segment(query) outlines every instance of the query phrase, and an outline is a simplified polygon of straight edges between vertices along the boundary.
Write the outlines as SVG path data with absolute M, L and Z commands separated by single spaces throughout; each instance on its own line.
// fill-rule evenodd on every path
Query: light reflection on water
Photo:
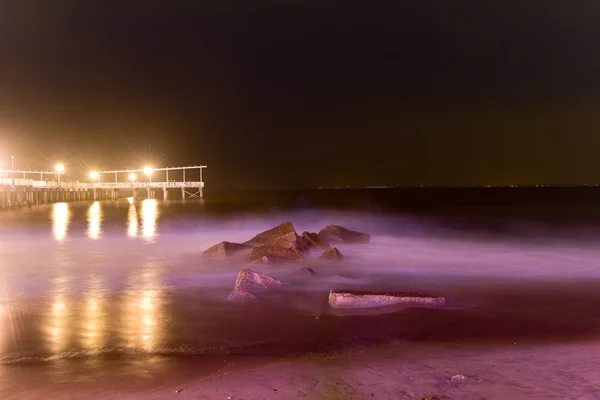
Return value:
M 129 206 L 127 220 L 128 218 L 128 229 L 127 233 L 129 237 L 137 237 L 139 224 L 137 210 L 133 198 L 129 198 Z
M 52 224 L 52 230 L 54 238 L 58 241 L 62 241 L 66 238 L 68 230 L 68 226 L 70 221 L 70 217 L 69 206 L 67 203 L 54 203 L 51 216 Z
M 126 232 L 128 237 L 133 238 L 140 236 L 140 222 L 141 224 L 141 236 L 148 242 L 152 242 L 157 235 L 158 225 L 158 220 L 160 216 L 159 207 L 159 203 L 154 199 L 146 199 L 141 202 L 141 219 L 136 204 L 133 198 L 128 198 L 129 202 L 129 206 L 127 216 Z M 68 203 L 57 203 L 52 206 L 50 217 L 52 224 L 52 230 L 53 238 L 58 242 L 63 242 L 69 235 L 69 226 L 72 221 L 70 206 Z M 102 238 L 104 217 L 101 202 L 95 201 L 89 207 L 86 212 L 87 218 L 87 228 L 86 233 L 87 237 L 93 240 L 97 240 Z
M 84 315 L 82 319 L 83 323 L 81 338 L 83 348 L 87 350 L 93 350 L 101 348 L 105 345 L 107 320 L 106 307 L 106 291 L 104 278 L 94 274 L 90 278 L 89 284 L 87 290 L 84 295 L 84 302 L 82 311 Z
M 161 277 L 162 269 L 160 264 L 154 261 L 150 261 L 137 272 L 131 275 L 129 287 L 123 301 L 123 323 L 128 348 L 140 348 L 146 351 L 152 351 L 156 349 L 163 338 L 163 324 L 158 322 L 163 319 L 163 290 L 161 284 Z
M 101 228 L 102 210 L 99 202 L 95 201 L 88 210 L 88 236 L 92 239 L 99 239 L 101 234 Z
M 49 321 L 47 329 L 49 341 L 51 345 L 50 351 L 54 354 L 60 353 L 68 347 L 69 329 L 69 322 L 72 312 L 72 307 L 68 300 L 69 289 L 71 278 L 66 272 L 62 275 L 59 275 L 53 280 L 52 285 L 53 289 L 49 313 Z
M 159 215 L 158 210 L 158 205 L 157 200 L 153 199 L 146 199 L 142 201 L 142 216 L 143 238 L 150 239 L 154 237 L 156 233 L 157 224 L 157 220 Z

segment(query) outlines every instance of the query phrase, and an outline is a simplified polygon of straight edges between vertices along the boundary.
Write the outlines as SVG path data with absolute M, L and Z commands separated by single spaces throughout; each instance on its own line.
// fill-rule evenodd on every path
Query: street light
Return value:
M 61 185 L 60 176 L 64 171 L 65 168 L 63 164 L 61 163 L 60 163 L 55 166 L 55 171 L 57 172 L 58 186 L 60 187 Z
M 98 183 L 100 183 L 100 174 L 98 172 L 94 171 L 93 171 L 91 172 L 90 173 L 90 177 L 92 181 L 95 180 L 97 180 Z
M 153 171 L 152 167 L 148 166 L 145 166 L 143 170 L 145 175 L 148 176 L 148 182 L 151 183 L 151 176 Z
M 136 182 L 136 174 L 134 173 L 130 173 L 129 176 L 130 181 L 134 182 L 135 180 Z

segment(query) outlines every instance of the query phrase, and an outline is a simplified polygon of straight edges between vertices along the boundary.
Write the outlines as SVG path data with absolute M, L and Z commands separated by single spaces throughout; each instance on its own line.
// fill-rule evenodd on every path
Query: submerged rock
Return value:
M 319 257 L 323 259 L 334 260 L 341 260 L 344 258 L 337 248 L 333 248 L 323 253 L 323 254 Z
M 441 306 L 445 304 L 445 299 L 442 297 L 419 293 L 397 292 L 375 292 L 363 291 L 341 290 L 332 290 L 329 295 L 329 303 L 332 308 L 341 309 L 359 309 L 383 307 L 395 305 L 418 306 Z
M 261 291 L 272 288 L 275 288 L 283 285 L 283 282 L 266 275 L 257 272 L 247 268 L 239 272 L 236 281 L 235 285 L 235 289 L 242 289 L 249 292 Z
M 315 275 L 315 271 L 313 269 L 306 267 L 305 267 L 298 270 L 293 273 L 294 276 L 310 276 Z
M 235 288 L 230 294 L 227 298 L 228 301 L 242 303 L 250 302 L 258 300 L 256 296 L 255 296 L 251 293 L 241 288 Z
M 225 241 L 223 241 L 212 246 L 203 252 L 203 255 L 208 256 L 224 257 L 228 257 L 247 254 L 253 247 L 247 245 Z
M 317 233 L 311 232 L 303 232 L 301 237 L 310 249 L 328 250 L 331 248 Z
M 328 225 L 320 231 L 318 235 L 324 242 L 329 243 L 345 243 L 349 244 L 362 243 L 368 243 L 371 238 L 369 234 L 350 230 L 344 227 L 336 225 Z

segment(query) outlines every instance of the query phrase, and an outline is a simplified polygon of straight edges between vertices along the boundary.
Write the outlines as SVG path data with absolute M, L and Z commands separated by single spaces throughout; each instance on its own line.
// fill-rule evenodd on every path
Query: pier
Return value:
M 60 163 L 53 171 L 13 170 L 0 170 L 0 207 L 6 207 L 68 201 L 99 200 L 115 200 L 122 197 L 145 198 L 156 198 L 157 191 L 164 200 L 172 199 L 202 199 L 204 186 L 202 171 L 207 167 L 202 165 L 194 166 L 153 168 L 148 166 L 140 169 L 93 171 L 89 173 L 89 182 L 64 181 L 65 167 Z

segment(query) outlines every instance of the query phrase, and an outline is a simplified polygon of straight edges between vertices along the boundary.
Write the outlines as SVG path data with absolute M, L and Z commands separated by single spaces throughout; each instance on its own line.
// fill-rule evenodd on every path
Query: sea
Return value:
M 197 374 L 211 371 L 237 358 L 282 358 L 313 354 L 331 354 L 383 343 L 457 343 L 476 344 L 581 342 L 600 335 L 600 187 L 545 187 L 541 188 L 469 188 L 357 189 L 207 193 L 203 200 L 164 200 L 124 198 L 114 201 L 54 203 L 0 210 L 0 393 L 14 393 L 34 379 L 40 384 L 57 385 L 151 385 L 171 374 Z M 291 221 L 298 232 L 317 232 L 329 223 L 372 234 L 371 243 L 338 246 L 345 259 L 323 262 L 315 251 L 302 261 L 277 265 L 248 264 L 242 260 L 207 259 L 201 252 L 219 241 L 242 242 L 282 222 Z M 331 289 L 418 291 L 442 295 L 448 300 L 445 308 L 411 309 L 387 313 L 335 313 L 328 307 L 327 296 Z M 240 270 L 248 267 L 288 283 L 287 287 L 256 304 L 237 304 L 226 301 Z M 316 272 L 314 276 L 297 275 L 297 270 L 308 266 Z

